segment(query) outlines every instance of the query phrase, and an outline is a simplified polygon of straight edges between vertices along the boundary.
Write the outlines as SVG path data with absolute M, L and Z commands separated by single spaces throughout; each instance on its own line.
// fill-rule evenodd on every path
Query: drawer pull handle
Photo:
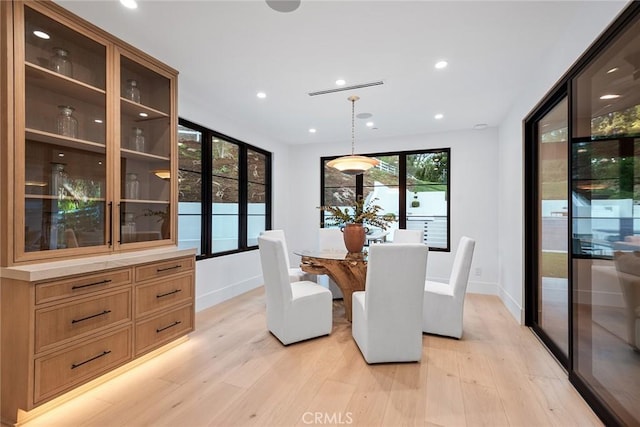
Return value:
M 106 279 L 101 281 L 87 284 L 81 285 L 74 285 L 72 288 L 72 290 L 74 290 L 92 286 L 107 284 L 113 281 L 110 279 Z
M 179 264 L 174 266 L 165 268 L 157 268 L 157 271 L 158 273 L 170 270 L 177 269 L 183 267 Z
M 75 363 L 71 365 L 71 369 L 74 369 L 79 367 L 85 364 L 93 361 L 107 355 L 111 353 L 111 350 L 106 350 L 101 353 L 97 355 L 79 363 Z
M 160 328 L 156 329 L 156 333 L 159 333 L 167 329 L 171 328 L 180 324 L 182 322 L 180 321 L 176 321 L 171 324 L 162 328 Z
M 111 313 L 111 310 L 103 310 L 105 311 L 92 315 L 79 319 L 74 319 L 70 322 L 73 324 L 77 323 L 94 318 L 96 317 L 105 315 Z
M 175 294 L 182 291 L 181 289 L 175 289 L 175 290 L 162 294 L 160 294 L 156 295 L 156 298 L 160 298 L 174 294 Z

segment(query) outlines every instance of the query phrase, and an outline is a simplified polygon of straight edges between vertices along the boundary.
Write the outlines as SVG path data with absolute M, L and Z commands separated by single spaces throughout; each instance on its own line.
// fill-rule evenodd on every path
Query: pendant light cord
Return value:
M 352 103 L 352 157 L 355 153 L 355 102 L 361 98 L 357 97 L 359 96 L 353 95 L 348 98 Z
M 354 126 L 355 120 L 355 113 L 354 115 L 355 109 L 355 103 L 356 99 L 353 97 L 351 97 L 352 107 L 352 155 L 354 155 L 355 149 L 355 124 Z

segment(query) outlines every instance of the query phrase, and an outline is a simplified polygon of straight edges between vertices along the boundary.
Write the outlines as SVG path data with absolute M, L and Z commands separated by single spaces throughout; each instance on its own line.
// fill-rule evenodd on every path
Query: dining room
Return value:
M 577 352 L 559 357 L 548 337 L 532 332 L 536 308 L 529 281 L 538 271 L 530 252 L 536 243 L 528 216 L 545 210 L 526 201 L 536 190 L 530 180 L 539 173 L 524 166 L 530 157 L 547 160 L 528 148 L 531 139 L 544 134 L 540 114 L 579 78 L 581 71 L 607 52 L 632 50 L 615 44 L 640 18 L 637 1 L 578 2 L 268 1 L 139 1 L 137 9 L 126 9 L 118 2 L 58 0 L 54 3 L 122 41 L 122 52 L 132 45 L 171 67 L 172 109 L 146 108 L 154 120 L 135 118 L 147 127 L 146 144 L 174 142 L 170 156 L 159 152 L 139 153 L 127 146 L 132 137 L 124 114 L 134 103 L 110 92 L 131 83 L 114 78 L 113 69 L 130 66 L 125 54 L 108 67 L 106 90 L 89 88 L 93 98 L 115 97 L 104 115 L 126 131 L 108 130 L 107 159 L 117 168 L 105 175 L 116 184 L 105 195 L 122 194 L 122 214 L 113 214 L 109 203 L 94 216 L 108 218 L 127 238 L 112 240 L 107 231 L 88 230 L 105 253 L 122 244 L 122 259 L 151 244 L 194 253 L 193 331 L 142 363 L 135 362 L 103 384 L 84 387 L 27 418 L 26 425 L 287 425 L 316 424 L 397 425 L 430 423 L 436 425 L 612 425 L 639 419 L 632 406 L 635 388 L 598 395 L 598 383 L 587 378 L 576 384 Z M 289 343 L 268 327 L 266 281 L 259 240 L 264 232 L 281 229 L 286 236 L 285 258 L 290 267 L 306 270 L 314 284 L 341 280 L 318 251 L 321 230 L 329 227 L 323 205 L 344 207 L 359 197 L 382 206 L 379 216 L 391 215 L 388 230 L 369 230 L 364 249 L 393 246 L 395 230 L 419 229 L 428 252 L 421 281 L 449 283 L 465 235 L 476 243 L 466 272 L 463 329 L 456 337 L 420 329 L 419 360 L 370 362 L 353 332 L 351 292 L 365 291 L 367 258 L 355 260 L 341 288 L 350 295 L 330 298 L 329 332 Z M 551 257 L 568 270 L 543 283 L 557 285 L 564 314 L 573 305 L 567 282 L 574 270 L 607 282 L 602 293 L 597 284 L 587 290 L 607 301 L 605 313 L 634 312 L 635 307 L 626 307 L 609 254 L 576 254 L 563 246 L 534 256 Z M 331 161 L 356 154 L 378 164 L 353 175 L 332 168 Z M 571 220 L 571 197 L 553 196 L 554 222 Z M 156 185 L 149 197 L 125 197 L 132 179 Z M 5 246 L 21 243 L 3 221 L 14 216 L 4 206 L 0 212 Z M 547 170 L 564 172 L 554 190 L 574 179 L 569 167 L 554 163 Z M 621 340 L 629 334 L 616 333 L 614 339 L 634 367 L 638 361 Z M 150 87 L 160 93 L 159 68 L 150 67 Z M 3 179 L 0 201 L 9 200 L 11 180 Z M 566 342 L 572 341 L 567 314 L 560 329 Z M 85 26 L 66 16 L 60 21 L 80 32 Z M 0 78 L 2 89 L 14 86 L 5 69 Z M 566 105 L 568 117 L 578 117 L 577 101 Z M 621 99 L 636 99 L 638 86 L 630 86 Z M 32 192 L 36 182 L 22 177 L 21 186 Z M 638 139 L 632 125 L 620 138 Z M 60 248 L 82 258 L 82 247 Z M 623 155 L 605 156 L 609 166 Z M 36 257 L 27 250 L 19 264 Z M 110 44 L 104 50 L 110 59 L 116 52 Z M 638 74 L 626 68 L 626 83 Z M 50 78 L 51 70 L 29 67 Z M 65 88 L 71 78 L 55 76 Z M 595 111 L 584 112 L 584 117 L 599 118 Z M 1 165 L 12 153 L 2 150 Z M 394 274 L 402 279 L 410 265 Z M 590 143 L 584 135 L 576 144 Z

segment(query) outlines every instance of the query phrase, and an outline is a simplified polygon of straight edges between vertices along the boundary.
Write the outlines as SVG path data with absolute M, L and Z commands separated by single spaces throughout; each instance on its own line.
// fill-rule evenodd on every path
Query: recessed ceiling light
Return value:
M 98 124 L 102 124 L 103 122 L 103 120 L 99 119 L 94 119 L 94 122 Z
M 433 117 L 437 120 L 439 120 L 443 118 L 444 116 L 443 114 L 439 113 L 437 114 Z
M 475 124 L 473 127 L 474 130 L 483 130 L 487 128 L 489 126 L 485 123 L 478 123 L 480 124 Z
M 120 3 L 127 8 L 132 9 L 136 9 L 138 6 L 136 0 L 120 0 Z
M 617 94 L 605 94 L 600 97 L 601 100 L 606 100 L 619 98 L 621 96 Z
M 267 5 L 272 9 L 278 12 L 286 13 L 295 11 L 300 6 L 301 0 L 266 0 Z
M 447 67 L 448 63 L 448 62 L 444 60 L 440 60 L 442 61 L 438 61 L 435 65 L 435 68 L 438 69 L 443 69 Z
M 610 69 L 607 72 L 607 74 L 615 72 L 619 70 L 619 67 L 614 67 Z
M 65 154 L 61 152 L 61 153 L 58 154 L 58 157 L 64 157 L 65 155 Z
M 345 85 L 346 83 L 347 82 L 343 79 L 339 79 L 335 81 L 336 85 L 341 86 Z
M 148 114 L 144 112 L 140 112 L 139 115 L 141 117 L 148 117 Z
M 371 122 L 367 122 L 366 125 L 368 127 L 373 127 L 374 125 L 374 123 L 370 121 Z
M 309 133 L 316 133 L 316 129 L 314 128 L 310 128 L 309 131 Z
M 259 98 L 262 99 L 266 98 L 266 96 L 267 96 L 265 92 L 259 92 L 255 95 Z
M 39 30 L 36 30 L 32 33 L 37 37 L 47 40 L 50 39 L 50 35 L 47 33 L 43 31 Z

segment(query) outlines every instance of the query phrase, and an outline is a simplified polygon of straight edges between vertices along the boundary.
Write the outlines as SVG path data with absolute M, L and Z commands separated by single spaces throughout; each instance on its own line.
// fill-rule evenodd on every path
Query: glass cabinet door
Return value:
M 173 128 L 171 119 L 172 97 L 172 80 L 170 76 L 163 75 L 153 69 L 133 60 L 121 53 L 119 58 L 120 66 L 120 207 L 119 227 L 121 244 L 131 244 L 150 241 L 171 239 L 171 179 L 173 179 L 171 165 Z
M 24 98 L 16 97 L 17 117 L 24 111 L 24 122 L 16 127 L 18 140 L 23 134 L 24 144 L 16 144 L 16 158 L 24 160 L 24 169 L 18 168 L 16 176 L 17 192 L 16 248 L 18 256 L 29 257 L 37 252 L 84 247 L 98 247 L 96 251 L 107 250 L 107 169 L 106 64 L 107 48 L 105 43 L 97 41 L 67 27 L 28 6 L 24 6 L 24 39 L 16 41 L 18 55 L 24 53 L 23 61 L 17 57 L 16 76 L 24 76 Z M 24 213 L 20 211 L 22 196 Z

